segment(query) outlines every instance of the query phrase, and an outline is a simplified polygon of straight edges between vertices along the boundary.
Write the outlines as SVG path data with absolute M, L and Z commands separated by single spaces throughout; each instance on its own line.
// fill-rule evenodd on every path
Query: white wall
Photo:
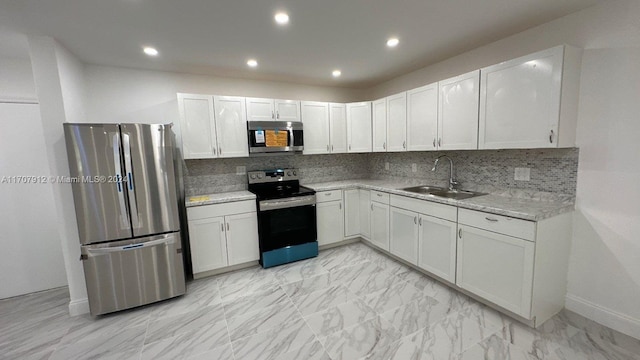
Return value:
M 37 102 L 37 99 L 30 60 L 27 58 L 17 58 L 0 57 L 0 102 Z
M 638 118 L 640 111 L 640 2 L 635 0 L 611 1 L 553 21 L 381 84 L 371 90 L 370 98 L 377 98 L 416 87 L 532 52 L 564 43 L 584 48 L 577 133 L 577 144 L 580 150 L 577 197 L 568 285 L 567 308 L 640 339 L 640 221 L 640 162 L 636 159 L 640 153 L 640 122 Z
M 42 124 L 49 171 L 52 176 L 61 176 L 69 174 L 62 124 L 69 119 L 80 119 L 84 117 L 83 83 L 82 66 L 73 56 L 50 37 L 29 37 L 29 44 L 37 95 L 40 103 Z M 57 184 L 52 187 L 56 210 L 53 215 L 57 225 L 57 235 L 61 243 L 70 294 L 69 310 L 72 315 L 89 312 L 82 264 L 79 260 L 80 250 L 72 193 L 70 184 Z

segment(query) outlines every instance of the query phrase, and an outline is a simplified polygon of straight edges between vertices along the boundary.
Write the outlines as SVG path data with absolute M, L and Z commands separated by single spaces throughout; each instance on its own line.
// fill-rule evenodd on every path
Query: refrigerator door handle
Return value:
M 139 216 L 137 208 L 137 202 L 134 188 L 134 184 L 132 172 L 130 141 L 129 134 L 124 133 L 122 134 L 123 142 L 123 147 L 125 163 L 125 170 L 127 175 L 126 180 L 128 188 L 129 194 L 129 200 L 131 212 L 131 220 L 133 228 L 141 228 L 142 226 L 139 220 Z
M 140 249 L 146 247 L 150 247 L 165 244 L 171 245 L 175 243 L 175 237 L 168 237 L 160 239 L 153 240 L 141 243 L 125 245 L 125 246 L 110 247 L 94 248 L 87 248 L 87 256 L 109 253 L 119 252 L 131 250 L 135 250 Z
M 123 177 L 121 173 L 120 144 L 119 138 L 120 140 L 119 134 L 115 133 L 112 139 L 112 145 L 114 154 L 114 165 L 116 174 L 115 175 L 117 180 L 116 184 L 118 191 L 118 201 L 120 209 L 120 215 L 119 217 L 122 230 L 123 229 L 130 229 L 128 210 L 125 204 L 124 191 L 123 187 L 125 186 L 123 181 Z

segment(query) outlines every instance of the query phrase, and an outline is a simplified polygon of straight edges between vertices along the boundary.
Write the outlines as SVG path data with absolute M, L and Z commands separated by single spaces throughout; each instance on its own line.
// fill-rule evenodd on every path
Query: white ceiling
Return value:
M 356 87 L 370 86 L 587 7 L 604 0 L 309 0 L 94 0 L 0 0 L 0 22 L 3 28 L 28 34 L 51 35 L 86 63 L 228 76 L 289 81 L 302 83 Z M 277 27 L 272 15 L 279 10 L 286 10 L 292 19 L 288 26 Z M 140 52 L 143 45 L 152 45 L 160 51 L 160 57 L 150 58 Z M 398 36 L 401 45 L 392 50 L 384 45 L 389 36 Z M 254 56 L 259 62 L 258 69 L 248 69 L 246 59 Z M 331 70 L 342 69 L 342 78 L 331 79 Z

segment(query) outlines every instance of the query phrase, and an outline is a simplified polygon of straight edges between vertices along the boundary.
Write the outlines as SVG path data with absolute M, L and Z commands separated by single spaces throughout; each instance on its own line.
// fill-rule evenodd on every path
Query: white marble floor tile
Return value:
M 453 312 L 447 303 L 441 303 L 434 299 L 424 295 L 422 298 L 405 304 L 401 306 L 382 313 L 381 316 L 390 322 L 400 332 L 403 337 L 426 328 L 435 323 L 441 320 Z
M 368 320 L 376 318 L 379 315 L 365 303 L 362 299 L 357 298 L 349 301 L 305 317 L 307 323 L 319 338 L 324 338 L 332 334 Z
M 221 288 L 233 285 L 238 285 L 252 283 L 262 283 L 270 280 L 274 280 L 272 273 L 266 269 L 264 269 L 260 266 L 257 266 L 240 270 L 224 274 L 218 275 L 214 278 L 218 281 L 218 286 Z
M 227 320 L 230 339 L 234 341 L 244 337 L 254 335 L 258 333 L 281 327 L 285 324 L 294 320 L 301 319 L 301 316 L 295 306 L 289 301 L 274 305 L 269 307 L 255 311 L 250 311 L 245 314 L 234 317 Z
M 278 304 L 287 303 L 290 301 L 286 293 L 279 287 L 275 288 L 272 288 L 264 292 L 255 293 L 223 303 L 226 318 L 229 319 L 242 315 L 250 311 L 256 311 Z
M 315 336 L 302 318 L 285 324 L 278 328 L 272 329 L 271 331 L 263 332 L 237 340 L 232 343 L 235 359 L 276 359 L 281 355 L 300 348 L 306 344 L 313 342 L 315 340 Z
M 179 333 L 178 335 L 153 342 L 145 344 L 142 350 L 142 360 L 164 360 L 183 359 L 203 353 L 208 352 L 213 352 L 224 353 L 224 346 L 228 347 L 229 354 L 231 352 L 230 343 L 225 323 L 226 322 L 222 321 L 210 326 L 205 326 L 201 328 Z
M 280 284 L 274 278 L 271 278 L 260 281 L 254 281 L 243 283 L 220 286 L 220 294 L 223 302 L 233 301 L 239 298 L 251 295 L 256 293 L 260 293 L 280 288 Z
M 276 267 L 269 269 L 277 281 L 281 284 L 286 284 L 302 280 L 303 279 L 320 275 L 328 272 L 320 263 L 320 262 L 314 259 L 310 259 L 307 261 L 301 261 Z
M 364 299 L 367 304 L 377 312 L 381 313 L 392 310 L 408 303 L 409 303 L 426 297 L 422 292 L 409 283 L 404 281 L 395 281 L 390 286 L 386 287 L 381 290 L 365 296 Z
M 107 338 L 118 333 L 124 329 L 141 326 L 146 326 L 149 320 L 151 309 L 150 307 L 142 307 L 109 314 L 97 317 L 93 317 L 88 314 L 81 315 L 73 318 L 73 324 L 60 342 L 60 346 L 81 341 L 89 340 L 97 338 Z
M 344 283 L 350 291 L 359 296 L 365 296 L 383 290 L 403 281 L 397 277 L 392 273 L 385 270 L 370 273 L 362 272 L 352 279 L 345 282 Z
M 345 329 L 335 333 L 323 339 L 325 349 L 333 360 L 345 360 L 358 359 L 365 357 L 389 346 L 400 338 L 400 335 L 392 325 L 380 317 L 376 317 Z
M 198 354 L 193 356 L 190 356 L 185 359 L 190 360 L 234 360 L 231 344 L 228 344 L 203 353 Z
M 215 333 L 222 337 L 228 336 L 226 326 L 224 310 L 221 305 L 205 307 L 191 312 L 164 318 L 149 322 L 145 343 L 147 344 L 179 335 L 185 333 L 209 332 L 211 334 Z
M 37 320 L 28 317 L 24 323 L 13 322 L 8 326 L 4 326 L 0 331 L 0 354 L 9 358 L 20 358 L 50 351 L 56 348 L 58 344 L 72 325 L 72 319 L 68 314 L 56 311 L 50 316 L 40 313 L 34 315 Z
M 505 341 L 498 336 L 493 335 L 482 341 L 465 351 L 456 358 L 456 360 L 477 360 L 481 359 L 502 360 L 560 360 L 553 355 L 548 355 L 544 357 L 539 357 L 529 353 L 524 349 L 522 349 Z
M 108 338 L 96 338 L 62 346 L 56 349 L 49 360 L 68 360 L 91 359 L 138 359 L 145 337 L 146 325 L 125 329 Z
M 325 350 L 323 345 L 319 341 L 315 340 L 314 342 L 308 343 L 297 349 L 278 355 L 277 359 L 280 360 L 331 360 L 331 359 Z
M 356 297 L 343 285 L 337 285 L 291 298 L 293 302 L 301 313 L 304 315 L 309 315 L 332 307 L 346 302 L 351 299 Z
M 296 297 L 320 290 L 326 289 L 332 285 L 336 285 L 340 284 L 335 282 L 332 284 L 332 277 L 331 273 L 324 273 L 317 276 L 307 278 L 294 282 L 282 285 L 282 287 L 289 297 Z

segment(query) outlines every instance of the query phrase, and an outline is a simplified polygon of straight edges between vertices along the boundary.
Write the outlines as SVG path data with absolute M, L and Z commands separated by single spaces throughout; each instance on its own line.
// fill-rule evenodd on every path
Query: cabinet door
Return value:
M 274 103 L 273 99 L 261 98 L 246 98 L 247 120 L 250 121 L 267 121 L 276 120 L 275 116 Z
M 178 101 L 180 117 L 180 129 L 182 141 L 182 146 L 184 159 L 213 158 L 217 156 L 217 149 L 214 116 L 213 101 L 212 96 L 192 94 L 178 94 Z
M 274 102 L 275 108 L 275 114 L 276 120 L 281 121 L 301 121 L 300 110 L 300 101 L 292 100 L 280 100 L 276 99 Z
M 347 125 L 348 147 L 348 152 L 352 153 L 365 152 L 372 152 L 372 126 L 371 121 L 372 117 L 371 112 L 371 102 L 347 103 Z
M 457 285 L 506 309 L 529 319 L 530 315 L 533 277 L 534 243 L 532 242 L 463 225 L 459 225 L 459 232 L 457 252 Z
M 330 133 L 331 153 L 347 153 L 347 131 L 346 108 L 346 104 L 330 103 L 329 105 Z
M 225 226 L 223 217 L 215 217 L 196 220 L 192 220 L 188 221 L 190 247 L 193 270 L 194 274 L 228 266 L 228 261 L 225 234 Z
M 376 202 L 371 202 L 371 215 L 370 219 L 371 223 L 371 230 L 370 239 L 372 243 L 389 252 L 389 205 Z
M 480 74 L 478 70 L 439 82 L 438 136 L 438 149 L 444 150 L 477 149 L 478 139 L 479 90 L 479 82 Z
M 334 243 L 343 240 L 344 234 L 344 221 L 342 201 L 330 201 L 328 202 L 319 203 L 316 205 L 317 223 L 317 238 L 319 246 Z
M 357 189 L 344 190 L 344 197 L 343 195 L 345 209 L 344 222 L 345 237 L 351 237 L 360 234 L 360 191 Z
M 303 154 L 326 154 L 330 152 L 330 142 L 329 137 L 330 133 L 329 114 L 329 107 L 328 103 L 316 102 L 305 102 L 307 101 L 301 103 L 302 115 L 302 120 L 304 128 L 304 147 Z
M 248 141 L 245 98 L 241 97 L 214 96 L 215 124 L 216 122 L 218 153 L 218 157 L 248 157 Z
M 371 207 L 370 195 L 370 191 L 361 189 L 359 191 L 359 201 L 360 233 L 361 236 L 367 239 L 370 239 L 371 222 L 370 220 L 371 216 L 371 212 L 370 205 Z
M 563 47 L 554 48 L 502 63 L 482 69 L 479 138 L 479 148 L 484 149 L 557 147 L 558 126 L 560 111 L 561 81 L 563 57 Z
M 386 97 L 373 102 L 372 105 L 372 124 L 373 152 L 385 152 L 387 148 L 386 146 L 387 138 L 387 106 Z
M 438 102 L 438 84 L 434 83 L 407 92 L 407 146 L 409 151 L 437 150 Z
M 407 151 L 407 111 L 406 92 L 387 97 L 387 151 Z
M 418 232 L 419 228 L 418 223 L 418 215 L 417 213 L 394 207 L 390 207 L 390 252 L 404 260 L 413 264 L 417 264 L 418 260 Z
M 229 266 L 259 260 L 259 243 L 257 225 L 257 212 L 251 212 L 235 215 L 225 216 L 226 240 Z
M 419 220 L 418 262 L 418 266 L 452 283 L 455 283 L 456 259 L 456 222 L 449 221 L 426 215 L 420 215 Z

